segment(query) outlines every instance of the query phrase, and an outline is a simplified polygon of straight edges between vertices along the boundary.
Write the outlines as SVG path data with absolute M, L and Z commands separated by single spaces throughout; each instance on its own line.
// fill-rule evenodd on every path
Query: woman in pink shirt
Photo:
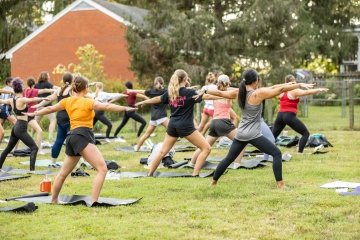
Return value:
M 31 98 L 38 97 L 39 94 L 49 93 L 53 93 L 57 89 L 38 89 L 34 88 L 35 84 L 35 80 L 33 77 L 29 77 L 27 81 L 28 89 L 27 87 L 24 91 L 23 96 L 27 98 Z M 35 119 L 34 117 L 28 117 L 28 125 L 35 131 L 36 137 L 35 142 L 39 149 L 38 154 L 45 154 L 42 150 L 41 144 L 42 140 L 42 135 L 43 131 L 38 123 Z M 36 108 L 32 107 L 37 104 L 35 103 L 37 102 L 31 102 L 27 104 L 29 114 L 30 113 L 36 112 Z
M 228 99 L 219 99 L 213 101 L 214 109 L 213 119 L 210 124 L 208 136 L 206 138 L 207 142 L 212 146 L 216 141 L 219 137 L 226 136 L 230 139 L 233 140 L 236 134 L 237 130 L 235 126 L 232 122 L 230 116 L 232 108 L 232 100 Z M 217 88 L 221 91 L 227 90 L 230 85 L 230 78 L 226 75 L 220 75 L 217 80 Z M 198 148 L 194 153 L 191 160 L 190 165 L 194 166 L 198 157 L 201 152 Z

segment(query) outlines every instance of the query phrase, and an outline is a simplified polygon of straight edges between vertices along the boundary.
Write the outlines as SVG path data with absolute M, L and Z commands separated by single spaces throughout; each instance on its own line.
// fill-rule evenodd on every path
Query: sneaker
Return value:
M 48 167 L 49 168 L 61 168 L 61 165 L 57 163 L 51 163 L 53 164 L 49 164 Z
M 137 152 L 139 151 L 139 149 L 138 145 L 134 145 L 134 151 Z
M 194 166 L 196 165 L 191 162 L 187 162 L 189 163 L 187 165 L 192 168 L 196 167 Z
M 105 138 L 104 141 L 108 143 L 112 142 L 111 141 L 109 138 Z
M 318 152 L 324 149 L 324 145 L 320 145 L 314 148 L 314 152 Z

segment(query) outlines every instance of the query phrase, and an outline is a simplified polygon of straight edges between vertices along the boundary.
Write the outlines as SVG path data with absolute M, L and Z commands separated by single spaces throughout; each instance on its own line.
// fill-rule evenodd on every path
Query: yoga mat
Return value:
M 25 198 L 39 197 L 44 196 L 49 196 L 49 193 L 47 192 L 43 192 L 39 193 L 33 194 L 18 196 L 4 199 L 7 201 L 18 199 Z
M 228 166 L 228 169 L 237 169 L 241 168 L 250 169 L 254 169 L 254 168 L 267 166 L 267 164 L 263 163 L 261 159 L 254 158 L 256 159 L 246 160 L 242 160 L 240 164 L 237 168 L 235 168 L 233 163 Z M 203 169 L 215 170 L 217 168 L 218 164 L 212 163 L 206 160 L 202 168 Z M 174 168 L 195 168 L 187 163 L 184 163 L 185 161 L 182 162 L 179 162 L 183 164 L 179 164 L 179 163 L 171 165 L 173 169 Z
M 332 182 L 324 184 L 319 187 L 323 188 L 355 188 L 360 186 L 360 183 L 352 182 L 334 181 L 336 182 Z
M 341 192 L 338 194 L 345 196 L 351 195 L 352 196 L 360 196 L 360 186 L 356 187 L 353 191 L 349 192 Z
M 126 205 L 130 205 L 135 203 L 139 201 L 141 198 L 135 199 L 121 199 L 109 198 L 99 197 L 98 201 L 93 203 L 92 205 L 91 201 L 91 197 L 89 196 L 77 195 L 60 195 L 59 198 L 60 205 L 85 205 L 88 207 L 107 206 L 105 207 L 115 206 Z M 51 204 L 51 196 L 39 196 L 37 197 L 17 198 L 13 200 L 19 201 L 32 202 Z
M 108 180 L 113 180 L 117 178 L 117 179 L 126 178 L 137 178 L 148 177 L 147 174 L 149 173 L 145 172 L 114 172 L 110 175 L 112 175 L 112 179 L 108 178 Z M 160 178 L 164 178 L 183 177 L 191 177 L 193 176 L 189 173 L 185 173 L 167 172 L 155 172 L 153 177 Z M 201 173 L 200 172 L 199 177 L 203 178 L 212 176 L 213 174 L 213 172 L 209 172 L 205 173 Z
M 31 177 L 27 175 L 27 176 L 12 175 L 8 173 L 4 172 L 6 173 L 0 173 L 0 181 L 16 180 L 19 179 Z
M 51 163 L 52 165 L 52 161 L 48 159 L 44 159 L 40 160 L 36 160 L 35 165 L 35 166 L 44 167 L 48 167 Z M 21 162 L 20 163 L 20 164 L 27 165 L 31 164 L 30 163 L 30 161 L 23 161 Z M 62 166 L 63 162 L 59 162 L 57 161 L 56 163 Z
M 129 152 L 135 152 L 134 149 L 134 147 L 132 146 L 118 146 L 114 148 L 116 151 Z M 137 152 L 149 152 L 152 150 L 149 148 L 145 147 L 141 147 L 139 151 Z
M 169 166 L 169 168 L 178 168 L 184 165 L 188 164 L 188 160 L 183 160 L 185 161 L 181 161 L 176 163 Z
M 38 208 L 33 202 L 29 202 L 22 206 L 16 207 L 12 207 L 8 206 L 6 207 L 0 208 L 0 211 L 5 212 L 33 212 Z
M 53 172 L 49 170 L 39 170 L 32 172 L 30 170 L 22 169 L 12 169 L 8 171 L 7 172 L 7 173 L 14 174 L 27 174 L 44 175 L 54 175 L 58 173 L 54 172 Z

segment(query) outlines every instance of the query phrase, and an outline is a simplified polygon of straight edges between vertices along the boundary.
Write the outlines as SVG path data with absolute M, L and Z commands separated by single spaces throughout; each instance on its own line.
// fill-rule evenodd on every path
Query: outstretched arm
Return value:
M 48 93 L 53 93 L 57 91 L 57 89 L 55 88 L 51 89 L 39 89 L 38 92 L 39 94 Z
M 214 100 L 223 99 L 223 97 L 216 96 L 211 94 L 203 94 L 202 99 L 205 100 Z
M 31 116 L 39 116 L 44 115 L 55 112 L 62 110 L 64 110 L 63 106 L 58 103 L 56 104 L 55 105 L 44 108 L 38 111 L 36 111 L 32 113 L 24 113 L 24 115 Z
M 290 92 L 292 93 L 290 93 L 292 97 L 297 98 L 308 95 L 311 95 L 316 94 L 322 92 L 326 92 L 329 90 L 326 88 L 318 88 L 314 89 L 306 89 L 308 90 L 297 89 Z
M 47 97 L 48 101 L 46 99 L 46 101 L 44 100 L 37 104 L 32 107 L 37 108 L 42 107 L 57 99 L 57 92 L 54 92 L 54 93 Z
M 14 91 L 13 90 L 1 89 L 0 88 L 0 93 L 9 94 L 14 94 Z
M 114 104 L 108 103 L 104 103 L 97 101 L 95 101 L 93 106 L 94 110 L 109 111 L 115 112 L 126 111 L 133 111 L 137 110 L 137 108 L 127 107 Z
M 0 99 L 0 104 L 4 104 L 11 105 L 12 99 L 13 98 L 8 98 L 10 99 L 7 99 L 3 100 L 5 99 Z
M 236 99 L 238 94 L 238 89 L 234 89 L 223 91 L 222 91 L 215 89 L 210 89 L 206 91 L 206 93 L 217 96 L 224 98 L 231 99 Z
M 283 86 L 275 88 L 269 87 L 264 87 L 257 89 L 255 93 L 254 94 L 254 98 L 256 98 L 256 104 L 262 103 L 261 102 L 265 99 L 267 99 L 272 98 L 284 92 L 287 92 L 296 89 L 300 87 L 305 88 L 311 88 L 315 85 L 313 84 L 299 83 L 287 83 L 289 84 L 284 84 Z
M 161 102 L 161 98 L 160 97 L 162 96 L 159 96 L 149 99 L 139 102 L 136 103 L 135 106 L 140 106 L 146 104 L 156 104 Z
M 127 89 L 127 92 L 134 92 L 140 94 L 144 94 L 145 92 L 145 90 L 130 89 Z
M 21 97 L 23 98 L 19 98 L 19 102 L 23 103 L 24 104 L 34 102 L 38 102 L 44 100 L 48 101 L 49 99 L 46 97 L 35 97 L 31 98 Z
M 135 95 L 138 97 L 146 100 L 150 98 L 148 97 L 143 94 L 138 93 L 138 94 Z

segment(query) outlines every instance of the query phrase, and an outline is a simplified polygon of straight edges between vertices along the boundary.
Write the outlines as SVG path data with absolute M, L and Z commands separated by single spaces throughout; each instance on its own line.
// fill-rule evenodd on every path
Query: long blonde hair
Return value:
M 168 93 L 171 101 L 172 101 L 176 100 L 179 95 L 180 83 L 181 83 L 187 80 L 188 76 L 186 72 L 185 71 L 181 69 L 177 69 L 172 76 L 169 83 L 168 89 Z

